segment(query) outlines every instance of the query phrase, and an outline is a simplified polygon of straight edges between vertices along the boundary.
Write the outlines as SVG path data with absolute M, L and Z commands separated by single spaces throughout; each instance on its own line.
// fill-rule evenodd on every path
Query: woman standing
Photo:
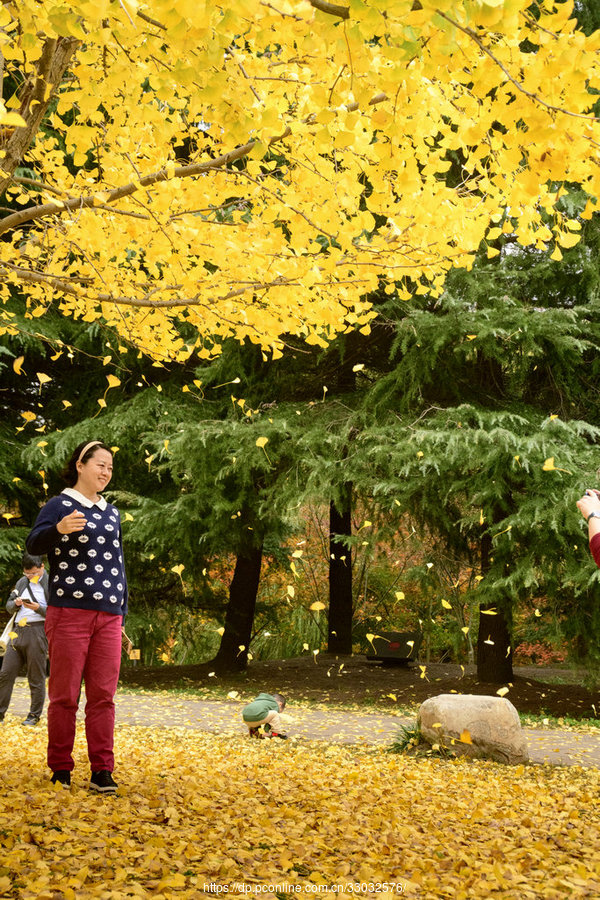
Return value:
M 117 786 L 112 777 L 115 709 L 114 702 L 120 667 L 123 619 L 127 611 L 127 586 L 123 558 L 119 511 L 100 495 L 112 478 L 113 457 L 111 451 L 101 440 L 81 443 L 75 450 L 63 474 L 68 487 L 44 505 L 25 543 L 30 554 L 48 554 L 50 573 L 49 598 L 45 626 L 48 639 L 50 664 L 48 726 L 48 764 L 53 773 L 52 782 L 70 786 L 77 712 L 82 680 L 86 683 L 85 727 L 91 771 L 90 788 L 105 793 L 116 792 Z

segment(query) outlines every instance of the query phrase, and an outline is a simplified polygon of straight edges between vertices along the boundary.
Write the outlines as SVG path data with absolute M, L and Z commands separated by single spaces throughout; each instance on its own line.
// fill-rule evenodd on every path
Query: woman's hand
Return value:
M 585 520 L 587 520 L 591 512 L 596 512 L 600 513 L 600 498 L 597 491 L 593 490 L 586 490 L 585 494 L 577 502 L 577 506 Z
M 59 521 L 56 527 L 58 532 L 63 535 L 82 531 L 87 523 L 84 513 L 76 510 Z

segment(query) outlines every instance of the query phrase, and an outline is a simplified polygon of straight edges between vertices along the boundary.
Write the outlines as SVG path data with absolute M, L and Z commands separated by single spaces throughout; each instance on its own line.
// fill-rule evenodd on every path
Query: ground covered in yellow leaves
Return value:
M 87 793 L 88 772 L 83 732 L 78 733 L 72 791 L 51 787 L 45 765 L 45 730 L 3 725 L 0 753 L 3 789 L 0 798 L 0 897 L 45 900 L 140 897 L 183 898 L 245 894 L 256 896 L 401 896 L 425 898 L 534 898 L 597 897 L 600 893 L 599 770 L 532 766 L 513 768 L 491 763 L 409 758 L 374 749 L 274 741 L 251 741 L 246 737 L 217 736 L 184 729 L 120 727 L 116 737 L 118 796 L 100 796 Z

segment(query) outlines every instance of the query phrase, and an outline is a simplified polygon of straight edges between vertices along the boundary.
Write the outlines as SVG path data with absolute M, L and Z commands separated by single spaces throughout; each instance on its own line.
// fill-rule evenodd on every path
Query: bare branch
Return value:
M 138 10 L 136 13 L 137 17 L 150 24 L 165 31 L 167 30 L 167 27 L 160 22 L 152 18 L 146 14 Z
M 350 15 L 350 11 L 348 7 L 344 7 L 325 0 L 309 0 L 312 7 L 322 12 L 344 19 L 349 19 Z

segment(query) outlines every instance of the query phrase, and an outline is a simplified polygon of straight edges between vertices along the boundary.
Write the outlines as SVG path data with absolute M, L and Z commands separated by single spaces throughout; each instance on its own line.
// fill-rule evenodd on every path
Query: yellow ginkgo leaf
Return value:
M 256 446 L 260 448 L 264 448 L 268 442 L 269 441 L 268 437 L 263 436 L 256 439 Z
M 320 601 L 315 601 L 310 605 L 309 609 L 313 611 L 319 611 L 325 609 L 325 604 Z
M 180 576 L 185 567 L 185 565 L 184 564 L 180 564 L 175 566 L 171 567 L 171 571 Z
M 20 376 L 22 373 L 22 365 L 24 361 L 25 357 L 24 356 L 20 356 L 14 360 L 13 365 L 13 369 L 16 374 Z
M 443 608 L 448 609 L 452 609 L 452 607 L 450 603 L 444 599 L 442 599 L 441 602 Z
M 223 635 L 225 631 L 224 627 L 221 627 L 217 629 L 217 633 L 222 636 Z
M 42 385 L 51 381 L 52 381 L 52 378 L 44 373 L 36 373 L 40 385 Z
M 18 626 L 21 627 L 26 627 L 27 625 L 27 621 L 25 618 L 21 618 L 17 623 Z
M 119 378 L 111 374 L 110 374 L 105 377 L 107 377 L 108 385 L 108 389 L 119 386 L 121 382 Z
M 470 733 L 467 729 L 464 729 L 461 733 L 460 737 L 460 741 L 463 743 L 472 744 L 472 741 Z
M 555 464 L 554 457 L 551 457 L 546 459 L 543 465 L 543 471 L 552 471 L 556 469 Z
M 496 691 L 496 694 L 500 696 L 501 697 L 505 696 L 509 691 L 509 687 L 502 687 Z

